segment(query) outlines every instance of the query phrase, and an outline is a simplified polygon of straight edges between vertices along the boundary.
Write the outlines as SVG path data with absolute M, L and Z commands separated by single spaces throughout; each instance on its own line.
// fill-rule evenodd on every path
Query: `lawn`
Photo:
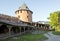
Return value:
M 25 34 L 25 35 L 14 37 L 16 38 L 10 38 L 3 41 L 42 41 L 48 38 L 46 37 L 42 34 Z
M 53 31 L 53 34 L 58 35 L 60 35 L 60 31 Z

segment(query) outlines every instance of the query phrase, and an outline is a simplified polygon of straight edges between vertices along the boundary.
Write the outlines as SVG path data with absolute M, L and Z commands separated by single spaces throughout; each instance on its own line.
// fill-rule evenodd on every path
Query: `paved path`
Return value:
M 45 34 L 44 34 L 47 38 L 48 36 L 48 40 L 45 41 L 60 41 L 60 35 L 55 35 L 51 33 L 53 32 L 49 32 Z

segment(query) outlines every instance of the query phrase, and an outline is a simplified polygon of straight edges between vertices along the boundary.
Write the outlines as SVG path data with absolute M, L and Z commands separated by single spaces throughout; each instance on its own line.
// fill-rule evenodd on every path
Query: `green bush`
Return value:
M 60 35 L 60 31 L 53 31 L 53 34 L 58 35 Z

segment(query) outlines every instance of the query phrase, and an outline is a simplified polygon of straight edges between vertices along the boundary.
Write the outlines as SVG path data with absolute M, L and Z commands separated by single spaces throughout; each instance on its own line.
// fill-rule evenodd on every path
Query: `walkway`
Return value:
M 49 32 L 45 34 L 44 34 L 47 38 L 48 36 L 48 40 L 45 41 L 60 41 L 60 36 L 59 35 L 55 35 L 51 33 L 53 32 Z

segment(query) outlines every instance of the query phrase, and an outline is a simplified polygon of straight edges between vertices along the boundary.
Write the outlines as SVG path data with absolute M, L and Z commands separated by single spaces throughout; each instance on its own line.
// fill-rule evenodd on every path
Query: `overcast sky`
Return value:
M 1 14 L 5 14 L 11 16 L 15 16 L 15 12 L 23 3 L 27 3 L 26 4 L 31 11 L 33 11 L 33 15 L 31 16 L 33 16 L 32 20 L 33 18 L 33 21 L 48 21 L 47 17 L 48 18 L 50 14 L 50 13 L 56 11 L 60 11 L 60 0 L 0 0 L 0 12 Z

